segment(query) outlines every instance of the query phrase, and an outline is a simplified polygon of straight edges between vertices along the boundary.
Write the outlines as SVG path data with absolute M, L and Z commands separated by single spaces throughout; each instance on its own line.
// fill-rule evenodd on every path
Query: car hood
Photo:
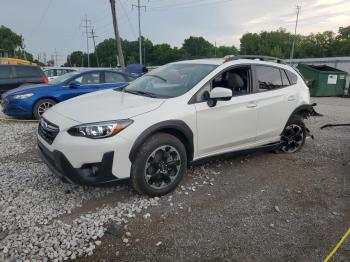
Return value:
M 41 88 L 51 87 L 54 85 L 42 84 L 37 84 L 33 85 L 24 85 L 14 89 L 12 89 L 3 94 L 4 98 L 6 96 L 22 94 L 31 92 L 40 91 Z
M 63 116 L 80 123 L 89 123 L 130 118 L 156 109 L 166 100 L 164 99 L 153 98 L 135 95 L 113 90 L 106 90 L 92 93 L 77 97 L 58 104 L 48 111 L 53 111 Z

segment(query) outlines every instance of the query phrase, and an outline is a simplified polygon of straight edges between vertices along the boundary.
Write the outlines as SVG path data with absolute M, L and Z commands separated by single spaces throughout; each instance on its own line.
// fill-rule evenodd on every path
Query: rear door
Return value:
M 262 65 L 254 65 L 253 67 L 256 81 L 254 92 L 257 94 L 256 99 L 258 112 L 257 131 L 257 142 L 261 141 L 278 139 L 289 117 L 292 113 L 296 106 L 296 95 L 297 89 L 296 85 L 290 83 L 284 69 L 277 67 Z
M 15 88 L 17 87 L 16 79 L 15 81 L 14 76 L 13 66 L 11 65 L 0 65 L 0 95 L 5 92 Z

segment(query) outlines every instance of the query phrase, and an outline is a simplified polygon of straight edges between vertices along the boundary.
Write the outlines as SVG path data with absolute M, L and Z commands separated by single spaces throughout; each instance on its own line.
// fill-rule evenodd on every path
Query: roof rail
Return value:
M 268 61 L 275 62 L 281 64 L 285 64 L 287 63 L 283 60 L 279 58 L 269 56 L 251 55 L 239 55 L 235 56 L 231 55 L 232 56 L 226 56 L 229 58 L 225 59 L 225 62 L 230 61 L 241 59 L 250 59 L 255 60 Z

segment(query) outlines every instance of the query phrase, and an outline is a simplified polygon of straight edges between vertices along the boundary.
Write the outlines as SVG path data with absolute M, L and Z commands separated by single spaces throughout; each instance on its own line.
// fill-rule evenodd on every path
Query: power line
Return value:
M 129 17 L 125 8 L 121 0 L 118 0 L 118 1 L 120 4 L 127 19 L 130 27 L 135 38 L 136 38 L 136 33 L 134 28 Z M 119 20 L 121 20 L 120 18 Z
M 136 7 L 138 10 L 138 18 L 139 34 L 139 63 L 142 64 L 142 46 L 141 29 L 141 17 L 140 12 L 141 8 L 144 8 L 146 11 L 146 6 L 144 6 L 140 5 L 140 0 L 137 0 L 137 5 L 134 5 L 133 3 L 132 7 Z
M 29 37 L 32 36 L 34 31 L 38 31 L 37 29 L 39 28 L 47 14 L 50 7 L 53 1 L 54 0 L 50 0 L 50 2 L 48 2 L 48 4 L 45 9 L 40 18 L 38 21 L 38 22 L 34 28 L 29 35 Z
M 211 1 L 209 0 L 191 0 L 193 1 L 188 1 L 180 3 L 175 3 L 163 5 L 155 6 L 151 8 L 154 9 L 159 9 L 168 8 L 172 7 L 185 6 L 189 4 L 195 4 L 200 2 L 204 4 L 205 3 L 207 3 L 204 1 Z
M 186 5 L 187 3 L 185 5 L 181 6 L 168 7 L 164 5 L 164 6 L 153 7 L 148 8 L 150 9 L 150 12 L 165 11 L 170 11 L 184 9 L 191 8 L 208 6 L 212 5 L 228 3 L 228 2 L 232 2 L 234 0 L 216 0 L 218 1 L 211 2 L 207 2 L 200 4 L 195 4 L 194 1 L 192 5 Z

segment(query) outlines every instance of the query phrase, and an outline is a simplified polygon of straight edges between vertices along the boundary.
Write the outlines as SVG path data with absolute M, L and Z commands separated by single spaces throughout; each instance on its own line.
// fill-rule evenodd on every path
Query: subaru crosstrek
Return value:
M 67 182 L 91 185 L 100 185 L 130 178 L 133 186 L 137 192 L 155 196 L 163 195 L 174 189 L 184 176 L 188 163 L 207 157 L 230 152 L 264 147 L 273 150 L 288 153 L 298 152 L 303 146 L 308 133 L 303 121 L 304 117 L 313 111 L 310 101 L 309 91 L 302 78 L 293 68 L 280 62 L 240 57 L 232 57 L 226 60 L 220 59 L 197 60 L 176 62 L 162 66 L 146 74 L 122 89 L 107 90 L 81 96 L 56 105 L 44 113 L 38 128 L 38 144 L 41 157 L 53 172 Z

